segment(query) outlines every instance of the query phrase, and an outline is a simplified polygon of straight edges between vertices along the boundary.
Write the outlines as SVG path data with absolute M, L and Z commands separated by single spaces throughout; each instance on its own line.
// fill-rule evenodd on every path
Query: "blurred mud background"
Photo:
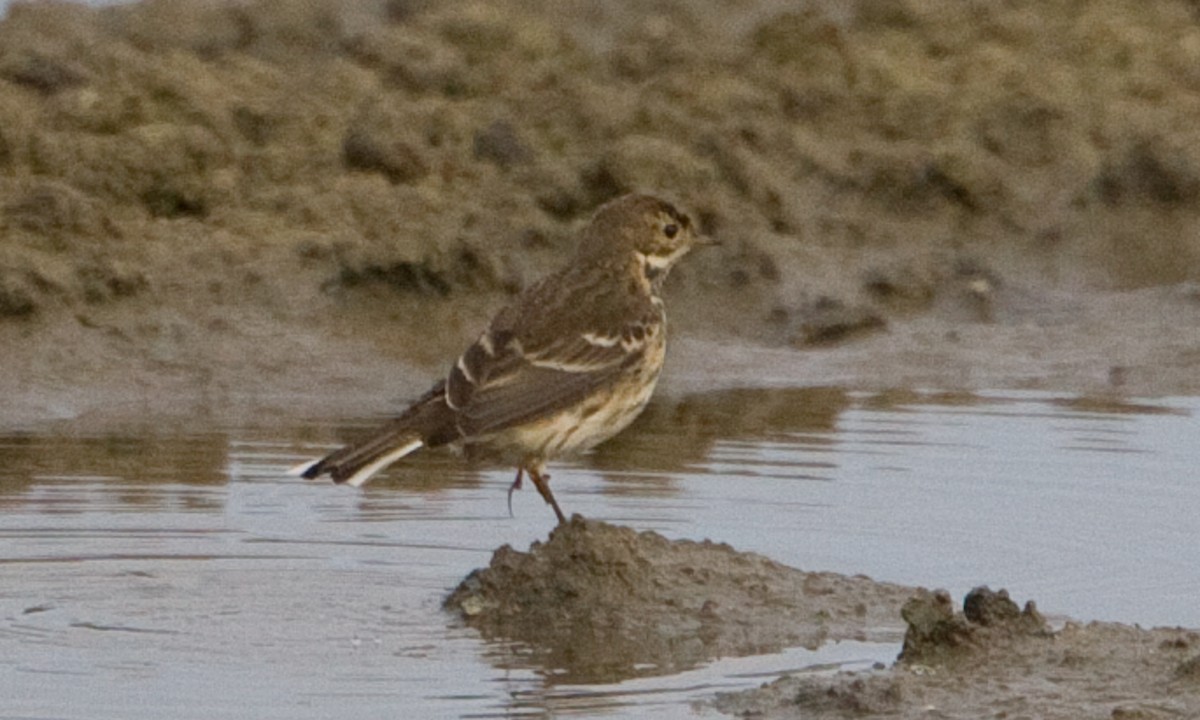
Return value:
M 724 245 L 679 267 L 668 288 L 678 364 L 706 357 L 711 367 L 668 372 L 668 386 L 693 381 L 754 382 L 1032 386 L 1170 393 L 1200 391 L 1200 14 L 1195 3 L 1179 0 L 968 2 L 949 0 L 786 3 L 760 0 L 714 2 L 388 2 L 164 0 L 101 8 L 42 2 L 12 4 L 0 30 L 0 388 L 8 399 L 8 421 L 101 412 L 386 411 L 399 397 L 414 394 L 509 295 L 569 255 L 573 232 L 599 203 L 629 190 L 660 192 L 684 205 Z M 745 364 L 762 347 L 790 350 Z

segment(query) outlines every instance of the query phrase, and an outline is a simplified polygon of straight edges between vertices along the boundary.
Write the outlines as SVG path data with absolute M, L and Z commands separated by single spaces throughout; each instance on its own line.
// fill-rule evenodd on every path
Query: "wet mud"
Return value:
M 524 552 L 505 546 L 496 551 L 489 565 L 469 575 L 447 599 L 445 604 L 489 640 L 515 640 L 533 648 L 541 665 L 561 669 L 554 682 L 612 682 L 638 676 L 679 672 L 717 658 L 777 652 L 788 647 L 816 647 L 835 640 L 896 641 L 900 636 L 899 609 L 913 589 L 860 577 L 798 571 L 753 553 L 738 552 L 724 543 L 668 540 L 660 535 L 575 517 Z
M 892 668 L 862 673 L 843 673 L 827 678 L 786 677 L 752 691 L 721 695 L 715 707 L 737 717 L 774 718 L 836 718 L 859 717 L 920 718 L 1038 717 L 1051 719 L 1086 718 L 1106 719 L 1192 717 L 1200 713 L 1200 685 L 1196 681 L 1196 668 L 1200 663 L 1200 632 L 1176 628 L 1145 629 L 1114 623 L 1068 623 L 1052 631 L 1030 601 L 1022 611 L 1005 593 L 979 588 L 965 596 L 962 612 L 955 610 L 948 595 L 921 590 L 901 610 L 908 625 L 902 654 Z

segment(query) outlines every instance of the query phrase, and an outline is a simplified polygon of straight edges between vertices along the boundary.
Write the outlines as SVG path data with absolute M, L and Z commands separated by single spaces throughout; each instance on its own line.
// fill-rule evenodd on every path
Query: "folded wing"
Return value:
M 489 330 L 460 357 L 446 381 L 446 402 L 457 414 L 459 432 L 466 437 L 483 435 L 551 415 L 571 407 L 617 379 L 639 360 L 651 334 L 641 322 L 609 331 L 550 336 L 544 343 L 532 338 L 520 339 L 510 333 Z

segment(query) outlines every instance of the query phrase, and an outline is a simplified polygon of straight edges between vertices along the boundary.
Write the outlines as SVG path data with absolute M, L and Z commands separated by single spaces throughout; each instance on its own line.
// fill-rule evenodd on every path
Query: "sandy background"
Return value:
M 0 385 L 10 401 L 9 422 L 111 411 L 373 411 L 419 390 L 501 302 L 569 254 L 573 232 L 596 205 L 624 191 L 654 191 L 680 201 L 724 246 L 679 267 L 668 288 L 678 364 L 713 355 L 687 346 L 803 352 L 667 375 L 754 385 L 757 375 L 798 383 L 1066 386 L 1071 389 L 1169 393 L 1200 391 L 1200 122 L 1200 23 L 1194 3 L 1179 1 L 921 2 L 472 2 L 274 0 L 259 2 L 160 1 L 101 8 L 37 2 L 12 4 L 0 28 Z

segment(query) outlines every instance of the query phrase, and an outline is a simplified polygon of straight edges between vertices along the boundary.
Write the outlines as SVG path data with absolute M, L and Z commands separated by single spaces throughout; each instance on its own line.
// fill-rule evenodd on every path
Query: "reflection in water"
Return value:
M 1081 412 L 1103 415 L 1168 415 L 1189 416 L 1189 411 L 1182 408 L 1159 405 L 1141 402 L 1132 402 L 1122 398 L 1088 396 L 1086 397 L 1057 398 L 1047 401 L 1051 405 Z
M 616 494 L 655 496 L 669 495 L 678 490 L 679 473 L 696 471 L 699 465 L 710 458 L 714 445 L 719 441 L 732 445 L 742 442 L 771 443 L 785 437 L 788 442 L 803 443 L 816 447 L 834 445 L 837 416 L 850 404 L 847 392 L 839 388 L 782 388 L 778 389 L 735 389 L 687 396 L 680 399 L 656 399 L 628 430 L 595 450 L 586 460 L 587 466 L 601 471 L 611 483 L 604 491 Z M 749 469 L 744 461 L 741 470 Z
M 84 512 L 90 508 L 90 492 L 99 491 L 106 495 L 106 504 L 131 510 L 171 507 L 194 510 L 217 509 L 221 499 L 210 491 L 226 482 L 222 468 L 229 451 L 229 437 L 219 432 L 193 435 L 157 435 L 151 427 L 136 435 L 77 436 L 72 434 L 20 435 L 0 438 L 4 469 L 0 479 L 0 509 L 10 502 L 39 506 L 46 513 Z
M 218 484 L 226 481 L 222 469 L 229 450 L 230 437 L 224 432 L 193 434 L 164 434 L 151 427 L 145 427 L 132 434 L 92 436 L 67 434 L 21 435 L 3 438 L 0 442 L 6 465 L 19 465 L 23 472 L 6 475 L 6 480 L 20 481 L 21 477 L 69 477 L 100 475 L 145 483 L 176 482 L 195 484 Z M 196 472 L 203 468 L 210 468 L 212 473 Z
M 766 683 L 784 674 L 804 676 L 831 674 L 839 670 L 863 671 L 878 663 L 890 664 L 896 656 L 896 644 L 845 641 L 828 644 L 815 651 L 802 648 L 790 648 L 767 658 L 759 657 L 726 658 L 717 664 L 686 671 L 667 677 L 638 678 L 610 684 L 571 684 L 554 681 L 533 687 L 513 686 L 509 703 L 498 712 L 472 715 L 476 717 L 511 717 L 515 715 L 558 715 L 642 717 L 696 717 L 687 707 L 699 697 L 710 698 L 717 693 Z
M 837 416 L 852 402 L 841 388 L 782 388 L 769 390 L 739 389 L 655 400 L 629 430 L 596 449 L 581 463 L 600 472 L 613 483 L 603 491 L 633 495 L 659 495 L 678 491 L 678 472 L 693 471 L 709 457 L 716 443 L 770 443 L 783 438 L 790 443 L 804 442 L 815 447 L 834 445 Z M 114 504 L 211 502 L 214 498 L 198 496 L 189 500 L 185 488 L 176 488 L 168 495 L 162 491 L 161 483 L 195 486 L 223 484 L 227 480 L 229 453 L 245 443 L 230 432 L 161 435 L 152 426 L 135 435 L 76 436 L 71 434 L 15 435 L 0 440 L 8 471 L 0 484 L 0 495 L 25 491 L 37 484 L 69 488 L 83 478 L 105 481 L 97 488 L 109 492 Z M 508 467 L 469 462 L 447 450 L 420 452 L 389 468 L 371 486 L 424 494 L 478 487 L 485 471 Z M 374 422 L 339 424 L 325 435 L 338 439 L 322 443 L 305 443 L 301 453 L 320 453 L 376 426 Z M 276 470 L 281 453 L 268 453 L 257 469 L 268 473 Z M 240 466 L 254 468 L 255 462 L 242 454 Z M 312 431 L 302 430 L 294 434 L 308 437 Z M 366 495 L 364 509 L 372 507 Z
M 211 717 L 217 715 L 291 718 L 394 713 L 398 706 L 426 715 L 523 713 L 544 710 L 638 717 L 659 701 L 708 696 L 713 688 L 757 685 L 724 660 L 689 674 L 588 688 L 545 682 L 560 670 L 535 648 L 499 641 L 489 646 L 438 608 L 445 593 L 504 542 L 521 548 L 549 531 L 548 517 L 535 493 L 519 493 L 510 518 L 504 500 L 511 470 L 470 467 L 448 454 L 427 453 L 406 460 L 361 492 L 282 477 L 281 469 L 340 441 L 344 427 L 224 428 L 187 434 L 151 427 L 94 437 L 60 427 L 0 438 L 0 643 L 0 693 L 11 716 Z M 956 594 L 984 581 L 1036 600 L 1049 613 L 1199 627 L 1200 574 L 1188 550 L 1199 542 L 1195 399 L 1133 402 L 1110 398 L 1061 398 L 1019 393 L 855 393 L 833 388 L 728 391 L 656 401 L 632 429 L 579 462 L 554 467 L 556 493 L 570 510 L 674 537 L 713 537 L 797 567 L 859 572 L 898 582 L 947 586 Z M 798 661 L 787 655 L 761 657 L 752 672 L 779 670 Z

